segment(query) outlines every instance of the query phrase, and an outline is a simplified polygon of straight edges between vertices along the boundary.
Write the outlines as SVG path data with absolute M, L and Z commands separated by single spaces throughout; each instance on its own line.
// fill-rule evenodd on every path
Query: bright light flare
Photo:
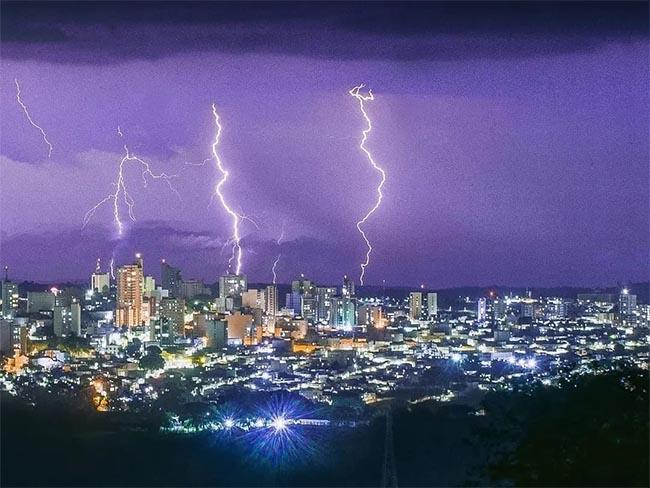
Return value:
M 50 158 L 53 150 L 53 146 L 48 139 L 44 129 L 33 120 L 26 105 L 22 100 L 21 95 L 21 90 L 19 82 L 16 78 L 15 80 L 16 90 L 16 99 L 18 103 L 21 107 L 27 118 L 30 124 L 35 128 L 39 130 L 45 143 L 48 147 L 48 158 Z
M 284 416 L 280 415 L 271 419 L 271 425 L 276 432 L 280 432 L 285 430 L 286 429 L 288 425 L 288 421 L 287 420 Z
M 363 117 L 368 127 L 362 131 L 362 137 L 359 145 L 360 149 L 364 152 L 373 168 L 380 174 L 380 181 L 376 189 L 377 197 L 376 201 L 373 207 L 367 212 L 363 218 L 356 223 L 356 227 L 364 240 L 367 248 L 365 260 L 360 266 L 361 270 L 360 277 L 360 284 L 364 286 L 364 281 L 365 271 L 370 262 L 370 258 L 373 248 L 362 226 L 380 206 L 383 198 L 383 194 L 382 190 L 386 180 L 386 172 L 375 161 L 370 152 L 365 145 L 368 135 L 372 130 L 372 123 L 365 109 L 364 102 L 373 101 L 374 97 L 370 89 L 366 94 L 361 93 L 361 89 L 365 87 L 365 83 L 356 86 L 349 91 L 350 95 L 357 99 Z

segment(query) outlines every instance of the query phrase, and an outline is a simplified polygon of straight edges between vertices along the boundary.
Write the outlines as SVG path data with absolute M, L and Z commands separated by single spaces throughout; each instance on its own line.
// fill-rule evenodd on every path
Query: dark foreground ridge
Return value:
M 581 376 L 555 387 L 532 385 L 512 392 L 489 392 L 478 405 L 423 403 L 416 406 L 396 406 L 393 415 L 394 466 L 400 486 L 493 486 L 497 485 L 540 486 L 648 486 L 649 453 L 648 394 L 648 374 L 645 370 L 621 368 L 603 374 Z M 2 486 L 377 486 L 381 481 L 387 424 L 380 412 L 369 424 L 353 429 L 320 429 L 298 426 L 303 442 L 271 459 L 265 456 L 256 439 L 243 435 L 224 436 L 209 432 L 189 435 L 160 433 L 160 418 L 94 412 L 78 398 L 46 406 L 32 407 L 13 397 L 2 396 Z M 27 458 L 35 469 L 26 469 Z

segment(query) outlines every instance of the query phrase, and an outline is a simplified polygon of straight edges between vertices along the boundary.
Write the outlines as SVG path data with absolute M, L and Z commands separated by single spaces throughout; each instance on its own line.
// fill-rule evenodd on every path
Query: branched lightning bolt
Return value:
M 358 100 L 361 113 L 367 124 L 367 128 L 363 130 L 359 147 L 364 152 L 374 169 L 380 174 L 381 178 L 376 190 L 377 194 L 377 199 L 375 205 L 367 212 L 363 218 L 356 223 L 357 228 L 366 243 L 367 249 L 365 261 L 361 263 L 360 284 L 363 285 L 364 281 L 365 270 L 370 261 L 370 255 L 373 249 L 371 244 L 367 236 L 362 227 L 373 213 L 378 209 L 381 204 L 383 197 L 382 189 L 386 180 L 386 173 L 374 160 L 371 154 L 365 145 L 368 135 L 372 129 L 372 124 L 364 106 L 364 102 L 375 100 L 371 90 L 369 90 L 366 96 L 359 91 L 366 85 L 361 84 L 349 90 L 349 94 Z
M 125 153 L 119 164 L 116 180 L 113 184 L 116 190 L 107 196 L 87 211 L 83 220 L 83 227 L 85 227 L 98 209 L 104 204 L 108 202 L 112 202 L 113 212 L 113 217 L 118 231 L 118 235 L 122 236 L 124 224 L 121 219 L 120 212 L 120 201 L 123 200 L 127 207 L 128 211 L 128 215 L 131 220 L 135 221 L 133 209 L 135 203 L 127 189 L 124 174 L 125 163 L 130 162 L 136 162 L 140 164 L 142 168 L 142 178 L 144 188 L 148 185 L 147 177 L 164 180 L 172 191 L 180 198 L 179 194 L 170 181 L 178 175 L 169 175 L 164 172 L 159 174 L 153 173 L 149 163 L 130 153 L 127 144 L 123 146 Z M 121 138 L 123 135 L 121 130 L 118 125 L 117 131 Z
M 109 264 L 111 279 L 114 280 L 115 280 L 114 266 L 114 257 L 111 257 L 110 264 Z
M 239 275 L 242 267 L 242 248 L 240 243 L 241 239 L 240 232 L 240 223 L 243 219 L 241 215 L 231 209 L 232 208 L 228 205 L 222 192 L 222 188 L 228 179 L 229 173 L 224 167 L 218 154 L 217 149 L 220 139 L 222 128 L 219 116 L 214 103 L 212 103 L 212 111 L 215 121 L 216 131 L 215 138 L 211 148 L 215 163 L 222 176 L 215 188 L 215 193 L 218 197 L 222 206 L 232 219 L 232 232 L 230 240 L 233 244 L 231 257 L 228 262 L 229 270 L 234 260 L 236 263 L 235 270 L 235 274 Z
M 277 265 L 282 255 L 283 254 L 279 253 L 276 258 L 272 266 L 273 281 L 271 283 L 276 284 L 277 279 L 277 275 L 276 271 Z M 285 232 L 285 228 L 284 224 L 283 224 L 280 236 L 277 240 L 276 242 L 278 247 L 280 247 L 282 239 L 284 238 Z
M 32 118 L 26 106 L 21 98 L 21 90 L 19 82 L 16 78 L 15 80 L 16 90 L 16 97 L 17 101 L 21 107 L 27 118 L 30 124 L 34 127 L 39 130 L 45 143 L 49 147 L 48 154 L 48 158 L 50 158 L 53 150 L 53 146 L 48 139 L 46 134 L 43 128 L 37 124 Z

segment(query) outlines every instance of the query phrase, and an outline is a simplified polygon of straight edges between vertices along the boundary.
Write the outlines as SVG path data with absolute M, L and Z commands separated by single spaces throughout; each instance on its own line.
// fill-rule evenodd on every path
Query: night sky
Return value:
M 362 81 L 372 89 L 376 99 L 367 105 L 374 127 L 366 145 L 387 172 L 384 203 L 364 228 L 375 246 L 365 283 L 441 287 L 468 285 L 604 285 L 648 279 L 649 221 L 649 48 L 647 3 L 362 4 L 138 4 L 3 4 L 0 100 L 1 265 L 9 265 L 14 278 L 46 281 L 86 279 L 98 258 L 128 262 L 137 250 L 144 254 L 146 271 L 156 274 L 161 257 L 182 268 L 185 276 L 213 282 L 226 270 L 229 251 L 222 248 L 230 233 L 228 215 L 210 198 L 218 175 L 212 163 L 196 166 L 209 156 L 214 133 L 211 103 L 216 103 L 223 127 L 220 155 L 231 176 L 223 190 L 234 207 L 260 224 L 243 223 L 244 271 L 251 281 L 271 281 L 271 265 L 280 249 L 279 282 L 287 282 L 302 272 L 321 283 L 337 283 L 344 273 L 357 278 L 366 248 L 354 224 L 373 203 L 378 178 L 358 148 L 363 120 L 348 90 Z M 82 229 L 83 214 L 111 191 L 125 141 L 133 153 L 151 163 L 153 170 L 177 174 L 178 199 L 162 181 L 151 181 L 145 189 L 136 166 L 126 171 L 136 219 L 119 240 L 108 204 Z M 54 146 L 51 158 L 38 130 L 30 125 L 16 100 L 15 77 L 21 84 L 23 100 Z M 284 224 L 286 232 L 282 246 L 275 245 Z

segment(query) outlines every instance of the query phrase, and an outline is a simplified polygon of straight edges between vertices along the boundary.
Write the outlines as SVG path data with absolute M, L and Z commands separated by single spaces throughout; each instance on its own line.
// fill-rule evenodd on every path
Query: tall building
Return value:
M 630 294 L 628 289 L 623 289 L 619 297 L 619 311 L 621 315 L 631 315 L 635 311 L 637 304 L 637 296 L 633 294 Z
M 265 290 L 254 289 L 250 289 L 242 294 L 242 306 L 255 309 L 260 309 L 264 310 L 266 305 L 265 294 Z
M 231 310 L 239 308 L 242 306 L 242 294 L 247 291 L 247 279 L 245 275 L 227 274 L 219 278 L 219 300 L 224 310 Z
M 409 317 L 413 320 L 420 320 L 422 313 L 422 292 L 411 292 L 409 296 Z
M 330 323 L 331 321 L 333 311 L 332 302 L 333 297 L 337 296 L 337 291 L 336 287 L 316 287 L 317 309 L 317 320 L 326 323 Z
M 438 306 L 437 293 L 433 292 L 429 292 L 427 295 L 427 314 L 429 319 L 435 318 L 438 313 Z
M 286 309 L 292 310 L 294 315 L 302 315 L 302 295 L 297 292 L 286 293 L 285 305 Z
M 273 316 L 277 316 L 278 306 L 278 291 L 276 285 L 271 285 L 266 287 L 265 296 L 265 309 L 267 314 Z
M 164 258 L 161 262 L 161 274 L 162 288 L 169 291 L 171 297 L 176 297 L 179 295 L 180 285 L 182 281 L 181 270 L 168 264 Z
M 341 294 L 342 296 L 353 297 L 355 296 L 355 285 L 353 280 L 351 279 L 346 275 L 343 279 L 342 289 Z
M 493 310 L 494 320 L 498 321 L 506 317 L 509 307 L 508 301 L 504 299 L 496 299 L 493 304 Z
M 50 291 L 45 292 L 27 292 L 27 313 L 49 312 L 53 311 L 55 303 L 55 295 Z
M 360 325 L 373 326 L 379 328 L 386 326 L 383 314 L 382 307 L 378 305 L 371 305 L 367 304 L 358 307 L 358 324 Z
M 55 305 L 53 311 L 53 325 L 54 333 L 57 337 L 73 335 L 76 336 L 81 336 L 81 305 L 76 301 L 74 301 L 68 305 Z
M 350 327 L 356 325 L 356 302 L 348 296 L 338 296 L 336 297 L 332 297 L 332 311 L 330 323 L 331 325 L 343 327 Z
M 228 335 L 228 341 L 237 344 L 243 344 L 246 337 L 252 335 L 253 315 L 243 314 L 239 312 L 234 313 L 236 314 L 226 316 Z
M 300 279 L 292 281 L 292 293 L 297 293 L 304 297 L 308 298 L 312 298 L 315 296 L 316 288 L 314 283 L 310 280 L 305 278 L 303 274 L 301 274 Z
M 313 322 L 316 320 L 317 312 L 316 286 L 311 280 L 307 279 L 301 274 L 300 279 L 292 281 L 292 292 L 288 297 L 291 303 L 287 302 L 287 307 L 293 309 L 296 314 L 300 315 L 305 319 Z
M 477 305 L 477 321 L 480 323 L 485 322 L 487 319 L 487 299 L 483 297 L 478 300 Z
M 209 295 L 210 293 L 209 289 L 205 287 L 204 283 L 202 281 L 194 279 L 180 281 L 179 292 L 176 296 L 184 298 L 189 300 L 196 296 L 203 295 Z
M 101 261 L 98 257 L 95 270 L 91 276 L 91 289 L 93 292 L 104 293 L 108 293 L 110 288 L 110 272 L 102 273 L 101 270 Z
M 11 355 L 17 350 L 22 354 L 27 354 L 28 348 L 28 326 L 23 323 L 19 323 L 13 320 L 0 319 L 0 354 Z
M 142 321 L 142 316 L 143 274 L 143 265 L 141 255 L 136 255 L 137 259 L 136 263 L 119 267 L 117 271 L 117 298 L 116 325 L 120 327 L 132 327 L 141 325 Z
M 149 275 L 143 277 L 143 294 L 147 296 L 150 296 L 156 288 L 156 286 L 155 279 L 151 276 L 147 276 Z
M 213 349 L 222 349 L 227 346 L 228 336 L 228 326 L 226 320 L 217 320 L 211 319 L 206 321 L 206 337 L 207 341 L 206 346 Z
M 10 318 L 14 317 L 19 307 L 19 293 L 17 284 L 5 279 L 2 283 L 2 314 L 4 318 Z
M 160 303 L 158 310 L 158 313 L 162 332 L 164 337 L 170 338 L 172 342 L 177 337 L 184 337 L 185 311 L 185 300 L 181 298 L 163 298 Z

